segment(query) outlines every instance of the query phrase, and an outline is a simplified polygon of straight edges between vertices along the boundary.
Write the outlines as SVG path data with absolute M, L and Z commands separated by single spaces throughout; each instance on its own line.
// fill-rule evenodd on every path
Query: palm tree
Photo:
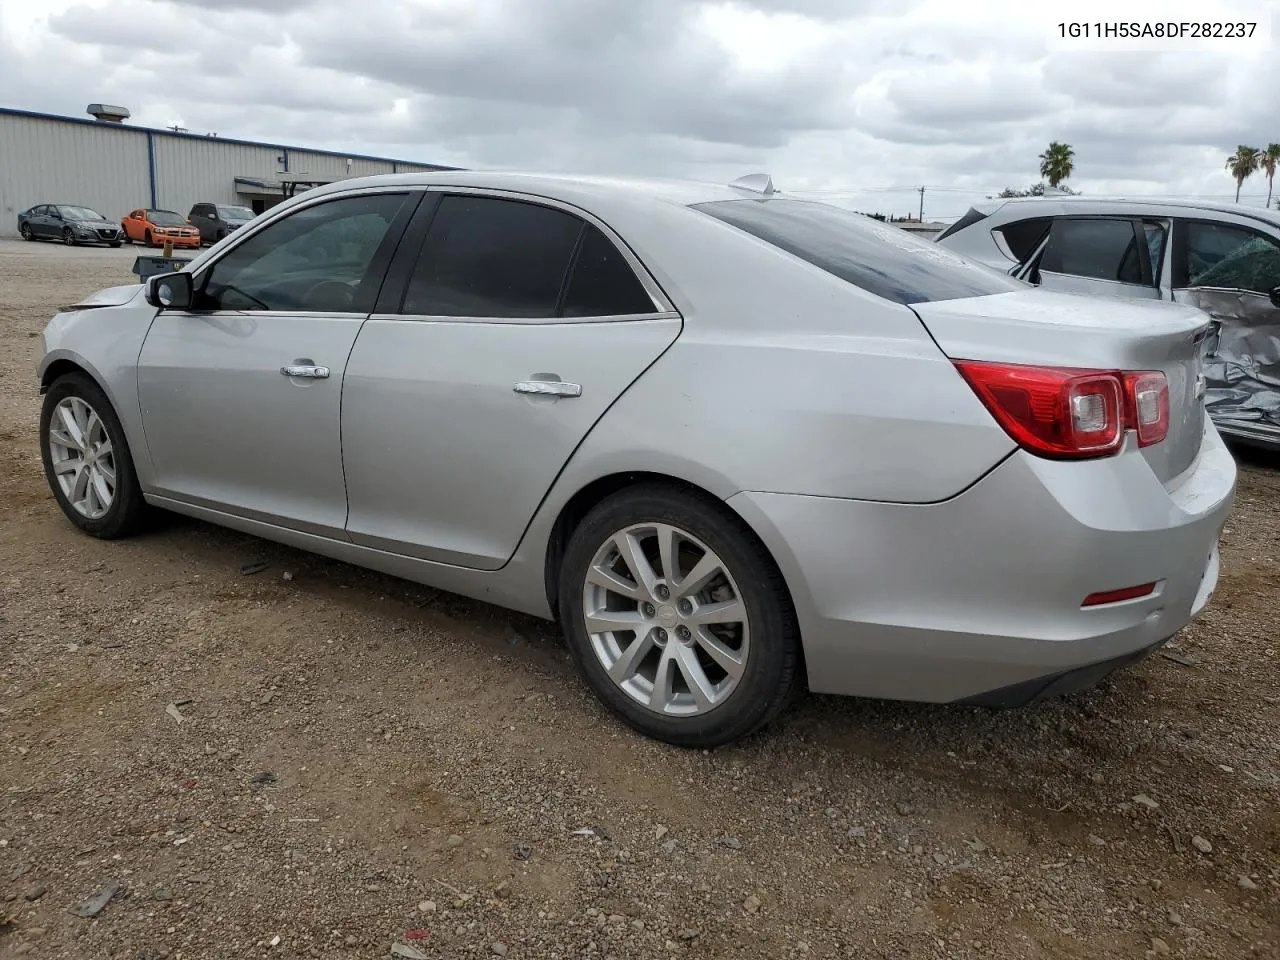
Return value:
M 1261 152 L 1254 147 L 1239 144 L 1235 154 L 1229 157 L 1226 163 L 1226 167 L 1237 182 L 1236 202 L 1238 203 L 1240 190 L 1245 180 L 1258 169 L 1262 156 Z
M 1046 151 L 1039 156 L 1041 162 L 1040 171 L 1041 175 L 1047 179 L 1050 186 L 1056 188 L 1061 182 L 1069 177 L 1073 170 L 1074 152 L 1070 145 L 1052 141 Z
M 1268 179 L 1268 195 L 1266 207 L 1270 207 L 1272 198 L 1273 182 L 1277 167 L 1280 162 L 1280 144 L 1271 143 L 1261 155 L 1260 164 Z

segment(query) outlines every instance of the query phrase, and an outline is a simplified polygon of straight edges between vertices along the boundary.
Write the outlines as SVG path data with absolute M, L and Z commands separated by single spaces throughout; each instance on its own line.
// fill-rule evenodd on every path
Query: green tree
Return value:
M 1074 168 L 1074 152 L 1070 145 L 1052 141 L 1046 150 L 1039 158 L 1041 162 L 1040 169 L 1041 176 L 1045 177 L 1051 187 L 1058 187 L 1061 182 L 1070 176 Z
M 1270 143 L 1261 155 L 1260 164 L 1268 179 L 1268 196 L 1266 206 L 1270 207 L 1273 189 L 1273 182 L 1277 167 L 1280 162 L 1280 144 Z
M 1239 145 L 1235 153 L 1226 160 L 1226 168 L 1237 182 L 1236 202 L 1239 203 L 1239 194 L 1245 180 L 1258 169 L 1263 156 L 1257 148 L 1245 145 Z

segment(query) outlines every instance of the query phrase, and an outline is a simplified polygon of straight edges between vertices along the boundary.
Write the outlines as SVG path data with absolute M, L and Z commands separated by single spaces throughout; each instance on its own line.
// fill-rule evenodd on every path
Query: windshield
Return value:
M 745 200 L 703 202 L 693 207 L 740 229 L 879 297 L 901 304 L 910 304 L 990 295 L 1025 289 L 1027 285 L 931 242 L 913 236 L 898 228 L 827 203 L 781 199 Z
M 77 221 L 105 221 L 105 217 L 93 210 L 89 208 L 78 206 L 59 206 L 58 208 L 63 219 Z
M 250 209 L 242 206 L 224 206 L 218 205 L 217 210 L 218 214 L 221 219 L 226 221 L 249 220 L 253 219 L 254 215 Z
M 147 213 L 147 219 L 152 223 L 158 226 L 181 226 L 186 225 L 186 219 L 180 215 L 172 211 L 158 210 L 149 210 Z

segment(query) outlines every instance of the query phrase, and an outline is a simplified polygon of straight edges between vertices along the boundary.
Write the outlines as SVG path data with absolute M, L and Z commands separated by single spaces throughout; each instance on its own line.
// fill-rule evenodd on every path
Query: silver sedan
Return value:
M 733 741 L 772 720 L 798 690 L 914 700 L 1012 705 L 1084 686 L 1164 643 L 1205 605 L 1218 579 L 1217 543 L 1234 495 L 1235 465 L 1204 411 L 1200 353 L 1209 318 L 1190 306 L 1087 299 L 1035 289 L 949 251 L 834 206 L 779 196 L 765 177 L 724 185 L 454 172 L 345 180 L 291 199 L 215 245 L 180 272 L 101 292 L 57 315 L 43 332 L 41 448 L 50 485 L 65 515 L 84 532 L 109 539 L 135 532 L 158 507 L 560 622 L 585 679 L 605 703 L 640 731 L 673 743 L 706 746 Z

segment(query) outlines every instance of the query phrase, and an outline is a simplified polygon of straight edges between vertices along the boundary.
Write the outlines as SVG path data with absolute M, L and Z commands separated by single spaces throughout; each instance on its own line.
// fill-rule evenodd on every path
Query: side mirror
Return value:
M 1269 297 L 1272 304 L 1278 308 L 1280 308 L 1280 287 L 1275 287 L 1270 292 Z
M 172 273 L 158 275 L 149 279 L 147 288 L 146 297 L 148 303 L 160 309 L 187 310 L 191 308 L 194 297 L 193 277 L 190 273 L 183 271 L 176 271 Z

